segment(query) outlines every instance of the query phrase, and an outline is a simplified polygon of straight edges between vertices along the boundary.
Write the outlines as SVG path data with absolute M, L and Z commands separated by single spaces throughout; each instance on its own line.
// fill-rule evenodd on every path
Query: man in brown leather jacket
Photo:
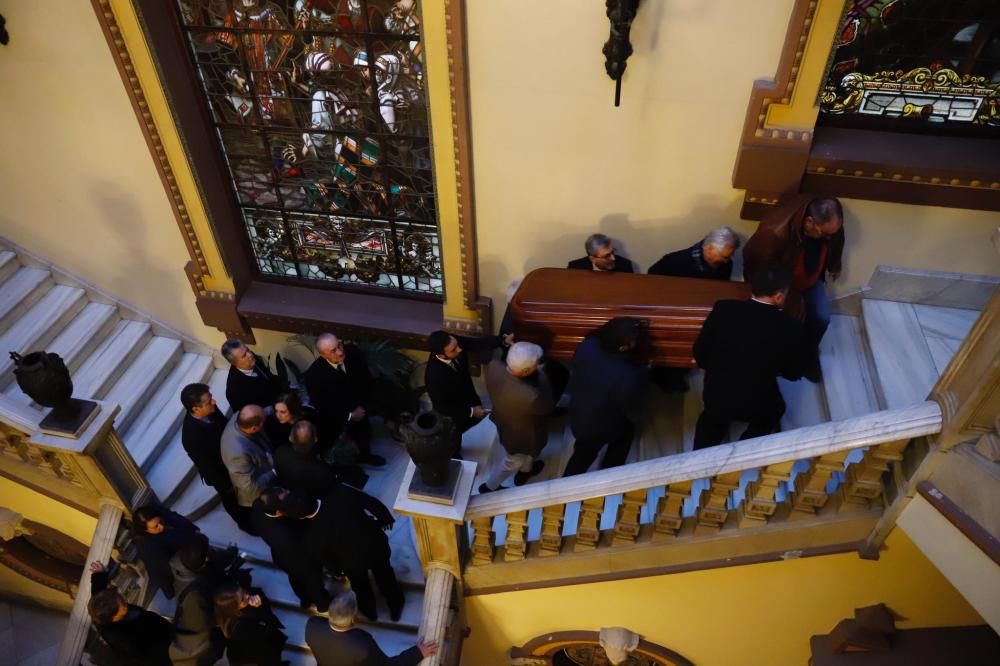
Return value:
M 807 348 L 812 359 L 807 363 L 805 376 L 812 381 L 819 381 L 821 376 L 818 358 L 818 346 L 830 322 L 830 308 L 825 286 L 825 276 L 835 281 L 841 273 L 843 248 L 845 240 L 842 207 L 838 199 L 799 195 L 767 213 L 743 250 L 744 280 L 750 282 L 757 271 L 771 267 L 781 267 L 792 271 L 792 282 L 784 309 L 791 315 L 804 318 Z

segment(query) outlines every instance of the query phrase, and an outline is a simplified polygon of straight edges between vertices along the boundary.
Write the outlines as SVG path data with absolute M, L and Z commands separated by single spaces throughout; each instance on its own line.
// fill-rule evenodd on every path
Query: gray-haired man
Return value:
M 732 269 L 731 258 L 741 243 L 735 231 L 729 227 L 721 227 L 710 232 L 701 240 L 690 247 L 667 254 L 649 268 L 648 273 L 652 275 L 660 275 L 678 277 L 701 278 L 721 280 L 730 280 Z
M 328 609 L 328 619 L 320 616 L 312 616 L 306 623 L 305 637 L 318 666 L 362 666 L 378 664 L 388 666 L 416 666 L 425 658 L 438 653 L 438 643 L 420 641 L 414 646 L 394 657 L 387 656 L 368 632 L 355 626 L 358 610 L 355 592 L 348 590 L 335 596 Z
M 617 254 L 617 250 L 613 246 L 612 240 L 604 234 L 596 233 L 589 236 L 585 242 L 586 256 L 570 261 L 567 266 L 568 269 L 590 270 L 600 272 L 634 273 L 632 262 L 626 257 Z
M 547 373 L 538 371 L 543 351 L 538 345 L 528 342 L 515 342 L 509 349 L 505 361 L 494 360 L 486 367 L 486 384 L 493 406 L 492 419 L 496 424 L 501 444 L 506 453 L 479 489 L 481 493 L 498 490 L 511 476 L 515 476 L 515 485 L 521 485 L 543 469 L 544 463 L 536 458 L 546 444 L 548 433 L 546 418 L 555 408 L 554 393 Z

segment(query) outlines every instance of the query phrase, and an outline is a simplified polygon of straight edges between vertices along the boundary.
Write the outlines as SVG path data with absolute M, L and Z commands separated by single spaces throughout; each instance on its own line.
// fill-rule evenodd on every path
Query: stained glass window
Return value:
M 441 295 L 442 285 L 418 0 L 177 0 L 182 25 L 232 182 L 258 268 L 263 275 L 332 283 L 349 283 Z
M 820 96 L 821 123 L 855 127 L 996 135 L 1000 129 L 1000 3 L 996 0 L 847 0 L 845 14 L 835 41 L 828 75 Z

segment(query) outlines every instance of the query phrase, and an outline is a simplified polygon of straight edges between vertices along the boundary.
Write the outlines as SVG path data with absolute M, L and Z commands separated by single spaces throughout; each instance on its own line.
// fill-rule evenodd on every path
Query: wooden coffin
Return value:
M 609 319 L 620 316 L 629 316 L 649 322 L 649 357 L 655 366 L 694 367 L 693 345 L 706 318 L 717 300 L 750 298 L 750 289 L 747 283 L 636 274 L 608 273 L 552 268 L 543 268 L 531 272 L 524 279 L 509 306 L 516 339 L 534 342 L 542 346 L 550 357 L 569 361 L 581 340 Z

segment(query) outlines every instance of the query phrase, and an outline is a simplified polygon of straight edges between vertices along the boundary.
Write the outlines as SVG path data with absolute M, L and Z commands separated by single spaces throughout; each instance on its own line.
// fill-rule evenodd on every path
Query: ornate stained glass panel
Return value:
M 264 275 L 330 283 L 347 283 L 429 294 L 443 293 L 418 0 L 177 0 L 178 13 L 232 182 L 259 271 Z
M 1000 3 L 996 0 L 848 0 L 832 53 L 827 78 L 820 95 L 821 123 L 832 125 L 997 136 L 1000 132 Z

